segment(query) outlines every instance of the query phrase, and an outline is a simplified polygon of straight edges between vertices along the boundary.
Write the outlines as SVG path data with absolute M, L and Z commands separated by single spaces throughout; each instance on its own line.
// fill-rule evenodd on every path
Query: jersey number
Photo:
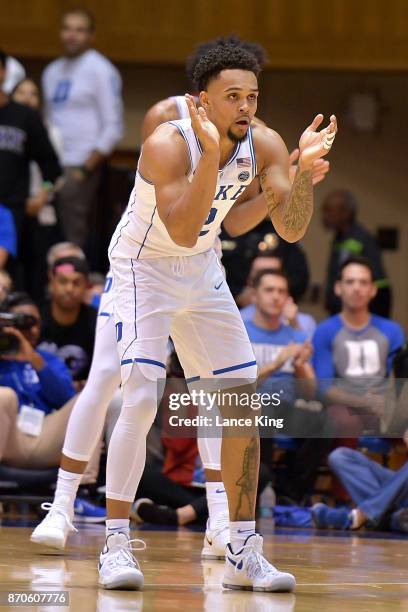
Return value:
M 211 224 L 214 220 L 216 216 L 217 212 L 217 208 L 214 207 L 210 209 L 208 217 L 204 224 L 204 226 Z M 209 231 L 210 230 L 204 230 L 200 232 L 199 237 L 206 235 Z

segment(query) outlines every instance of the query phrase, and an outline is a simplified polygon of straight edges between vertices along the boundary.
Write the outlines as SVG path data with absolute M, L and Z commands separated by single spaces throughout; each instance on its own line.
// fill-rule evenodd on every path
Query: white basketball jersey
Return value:
M 236 144 L 230 158 L 219 172 L 213 203 L 195 246 L 191 248 L 179 246 L 170 237 L 157 211 L 154 185 L 143 177 L 137 169 L 134 187 L 131 194 L 127 208 L 113 235 L 109 249 L 110 257 L 118 257 L 139 259 L 169 256 L 189 256 L 204 252 L 213 248 L 221 223 L 232 206 L 257 174 L 256 162 L 251 129 L 249 128 L 246 138 Z M 190 118 L 168 122 L 176 128 L 185 141 L 189 156 L 190 164 L 188 180 L 191 181 L 202 154 L 202 148 L 192 128 Z
M 177 109 L 179 115 L 179 119 L 189 119 L 190 116 L 185 96 L 172 96 L 171 99 L 176 103 Z

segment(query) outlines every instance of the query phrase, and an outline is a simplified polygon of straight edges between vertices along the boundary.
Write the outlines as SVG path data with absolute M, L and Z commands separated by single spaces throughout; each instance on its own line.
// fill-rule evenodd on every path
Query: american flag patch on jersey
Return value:
M 243 158 L 237 158 L 237 166 L 240 167 L 250 167 L 251 165 L 251 157 L 245 157 Z

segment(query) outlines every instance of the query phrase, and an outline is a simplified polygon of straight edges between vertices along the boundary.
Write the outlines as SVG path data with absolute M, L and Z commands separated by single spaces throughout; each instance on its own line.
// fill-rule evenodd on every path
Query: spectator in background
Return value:
M 362 256 L 368 260 L 372 268 L 377 292 L 370 304 L 370 311 L 384 317 L 389 317 L 391 313 L 391 290 L 384 270 L 380 248 L 374 237 L 357 221 L 357 214 L 358 208 L 356 199 L 352 193 L 344 189 L 338 189 L 330 193 L 323 202 L 322 211 L 322 222 L 324 227 L 335 232 L 331 248 L 330 256 L 327 273 L 325 307 L 331 315 L 338 313 L 341 309 L 341 302 L 335 291 L 335 285 L 341 265 L 349 258 L 355 256 Z
M 6 299 L 7 295 L 11 292 L 13 284 L 12 281 L 11 277 L 7 271 L 3 269 L 0 269 L 0 306 L 5 299 Z
M 244 322 L 259 367 L 258 378 L 262 391 L 277 392 L 281 389 L 285 389 L 284 401 L 292 403 L 296 400 L 294 378 L 303 379 L 306 393 L 309 397 L 313 397 L 316 389 L 314 372 L 309 360 L 312 354 L 312 346 L 304 333 L 287 325 L 282 323 L 281 317 L 288 294 L 288 279 L 282 271 L 267 269 L 259 272 L 254 280 L 254 299 L 255 309 L 252 319 Z M 291 383 L 285 388 L 284 380 Z
M 8 55 L 6 61 L 6 74 L 5 79 L 2 85 L 2 89 L 8 96 L 12 91 L 18 82 L 19 83 L 25 77 L 26 73 L 24 68 L 20 62 L 15 58 Z
M 47 263 L 50 280 L 52 277 L 52 269 L 56 260 L 65 257 L 76 257 L 83 260 L 86 259 L 84 252 L 78 245 L 70 242 L 61 242 L 54 245 L 48 250 L 47 257 Z M 84 303 L 89 305 L 98 310 L 100 304 L 101 296 L 104 290 L 106 282 L 106 276 L 97 272 L 90 272 L 88 276 L 88 287 L 84 297 Z
M 42 310 L 41 347 L 57 355 L 63 359 L 68 367 L 76 384 L 76 389 L 80 390 L 87 378 L 92 358 L 96 324 L 97 312 L 94 308 L 83 303 L 88 286 L 88 267 L 85 260 L 74 257 L 66 257 L 55 260 L 50 276 L 50 300 L 46 302 Z
M 29 329 L 23 330 L 5 327 L 4 331 L 17 337 L 19 345 L 17 352 L 0 355 L 0 461 L 15 467 L 34 469 L 56 467 L 59 462 L 67 424 L 75 401 L 75 392 L 70 374 L 63 361 L 56 356 L 38 348 L 41 322 L 39 310 L 28 294 L 18 292 L 8 296 L 2 307 L 4 311 L 15 314 L 19 313 L 31 317 L 33 323 Z M 83 520 L 103 521 L 106 513 L 83 499 L 77 498 L 75 505 L 75 518 Z M 96 483 L 99 470 L 100 445 L 98 445 L 88 464 L 82 479 L 82 484 L 90 485 Z
M 255 304 L 253 303 L 254 293 L 253 283 L 255 278 L 260 271 L 268 269 L 282 271 L 282 258 L 274 251 L 269 252 L 262 252 L 255 257 L 252 262 L 246 285 L 243 290 L 236 299 L 237 303 L 241 308 L 241 314 L 243 321 L 252 320 L 255 312 Z M 313 317 L 306 313 L 300 312 L 292 296 L 288 294 L 282 313 L 282 322 L 305 333 L 307 338 L 311 339 L 316 328 L 316 323 Z
M 19 343 L 18 353 L 11 355 L 1 355 L 0 370 L 0 385 L 14 388 L 19 397 L 20 405 L 35 406 L 46 414 L 60 407 L 74 396 L 75 392 L 70 374 L 64 363 L 57 357 L 37 347 L 39 341 L 41 321 L 39 310 L 35 303 L 29 295 L 23 292 L 16 292 L 9 295 L 2 305 L 2 311 L 15 314 L 19 312 L 32 318 L 33 325 L 26 330 L 21 330 L 10 327 L 3 328 L 3 332 L 16 336 Z M 17 376 L 19 383 L 15 382 Z
M 55 153 L 40 117 L 33 109 L 10 100 L 6 94 L 0 90 L 0 203 L 12 211 L 18 239 L 18 248 L 19 252 L 27 199 L 29 194 L 29 161 L 36 161 L 40 167 L 44 181 L 38 197 L 44 202 L 48 201 L 49 193 L 60 173 L 60 167 Z M 4 81 L 5 75 L 6 57 L 4 53 L 0 51 L 0 86 Z
M 47 264 L 50 280 L 52 276 L 52 269 L 57 259 L 60 259 L 66 257 L 74 257 L 83 260 L 87 259 L 83 250 L 79 246 L 71 242 L 65 241 L 54 244 L 48 251 L 47 254 Z
M 96 198 L 101 179 L 102 165 L 122 136 L 123 128 L 121 89 L 121 78 L 116 68 L 103 56 L 91 47 L 94 35 L 94 18 L 86 9 L 71 9 L 63 15 L 60 37 L 64 55 L 47 66 L 43 75 L 43 91 L 45 100 L 47 121 L 58 128 L 62 134 L 63 146 L 62 162 L 66 181 L 58 196 L 63 233 L 66 239 L 84 247 L 89 229 L 89 215 Z
M 50 193 L 50 198 L 46 202 L 41 194 L 43 181 L 41 170 L 36 162 L 32 161 L 30 165 L 30 182 L 29 197 L 26 202 L 26 220 L 23 237 L 23 251 L 22 256 L 24 263 L 24 286 L 35 299 L 40 300 L 43 296 L 47 280 L 46 254 L 50 245 L 58 241 L 59 237 L 54 199 Z M 40 91 L 35 82 L 29 78 L 25 78 L 15 86 L 11 94 L 12 101 L 28 106 L 39 112 L 41 107 Z M 60 159 L 62 151 L 62 142 L 60 133 L 54 126 L 46 125 L 50 141 Z
M 227 216 L 223 223 L 223 230 L 221 235 L 223 254 L 223 264 L 227 272 L 228 282 L 234 297 L 242 291 L 249 273 L 251 261 L 262 252 L 268 253 L 272 252 L 280 258 L 289 280 L 290 293 L 296 303 L 300 301 L 307 289 L 309 281 L 309 270 L 306 255 L 300 243 L 288 243 L 278 236 L 274 231 L 269 218 L 261 222 L 256 228 L 241 236 L 237 236 L 229 225 Z
M 341 303 L 341 312 L 318 324 L 313 340 L 314 350 L 313 362 L 321 390 L 329 406 L 328 410 L 336 426 L 338 437 L 358 437 L 365 427 L 377 429 L 378 419 L 384 411 L 384 399 L 383 395 L 386 378 L 390 372 L 393 359 L 397 351 L 404 343 L 404 334 L 400 325 L 393 321 L 370 313 L 369 305 L 377 290 L 371 265 L 368 261 L 360 257 L 354 257 L 346 261 L 340 266 L 339 277 L 335 285 L 335 292 Z
M 346 508 L 333 509 L 323 503 L 315 504 L 312 508 L 312 514 L 315 525 L 319 528 L 358 529 L 367 524 L 379 529 L 389 529 L 407 534 L 408 530 L 408 461 L 397 471 L 386 468 L 367 457 L 362 453 L 349 448 L 337 448 L 329 456 L 329 464 L 350 495 L 356 507 L 350 511 Z M 408 448 L 408 431 L 403 438 Z
M 284 273 L 280 271 L 267 269 L 259 272 L 254 280 L 254 297 L 255 311 L 252 319 L 244 322 L 250 339 L 259 368 L 258 381 L 260 393 L 279 393 L 280 403 L 271 416 L 284 418 L 285 430 L 281 431 L 297 438 L 297 449 L 289 456 L 289 471 L 284 481 L 276 483 L 277 494 L 299 502 L 311 491 L 320 465 L 329 449 L 330 439 L 304 439 L 297 436 L 305 435 L 315 427 L 324 437 L 321 415 L 294 408 L 295 400 L 299 397 L 310 399 L 314 397 L 316 389 L 316 377 L 310 361 L 312 347 L 304 333 L 282 322 L 282 313 L 288 294 L 288 281 Z M 273 443 L 270 430 L 264 426 L 264 436 L 261 440 L 261 463 L 270 467 L 272 461 Z
M 12 100 L 20 104 L 28 106 L 36 111 L 41 112 L 41 96 L 39 86 L 30 78 L 25 78 L 17 83 L 11 94 Z M 35 201 L 30 202 L 40 191 L 43 180 L 40 169 L 35 161 L 30 164 L 30 199 L 27 203 L 27 213 L 33 215 L 41 212 L 43 205 L 38 206 Z M 53 124 L 45 123 L 46 128 L 49 136 L 50 141 L 59 159 L 61 159 L 63 151 L 63 145 L 61 133 Z

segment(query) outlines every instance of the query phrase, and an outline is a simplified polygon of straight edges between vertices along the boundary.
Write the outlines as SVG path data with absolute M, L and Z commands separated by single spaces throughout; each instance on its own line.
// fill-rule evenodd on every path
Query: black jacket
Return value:
M 47 131 L 38 113 L 29 107 L 11 101 L 4 106 L 0 106 L 0 202 L 15 211 L 24 209 L 25 203 L 29 193 L 29 161 L 36 161 L 40 167 L 44 181 L 54 182 L 62 172 L 55 152 L 50 142 Z

